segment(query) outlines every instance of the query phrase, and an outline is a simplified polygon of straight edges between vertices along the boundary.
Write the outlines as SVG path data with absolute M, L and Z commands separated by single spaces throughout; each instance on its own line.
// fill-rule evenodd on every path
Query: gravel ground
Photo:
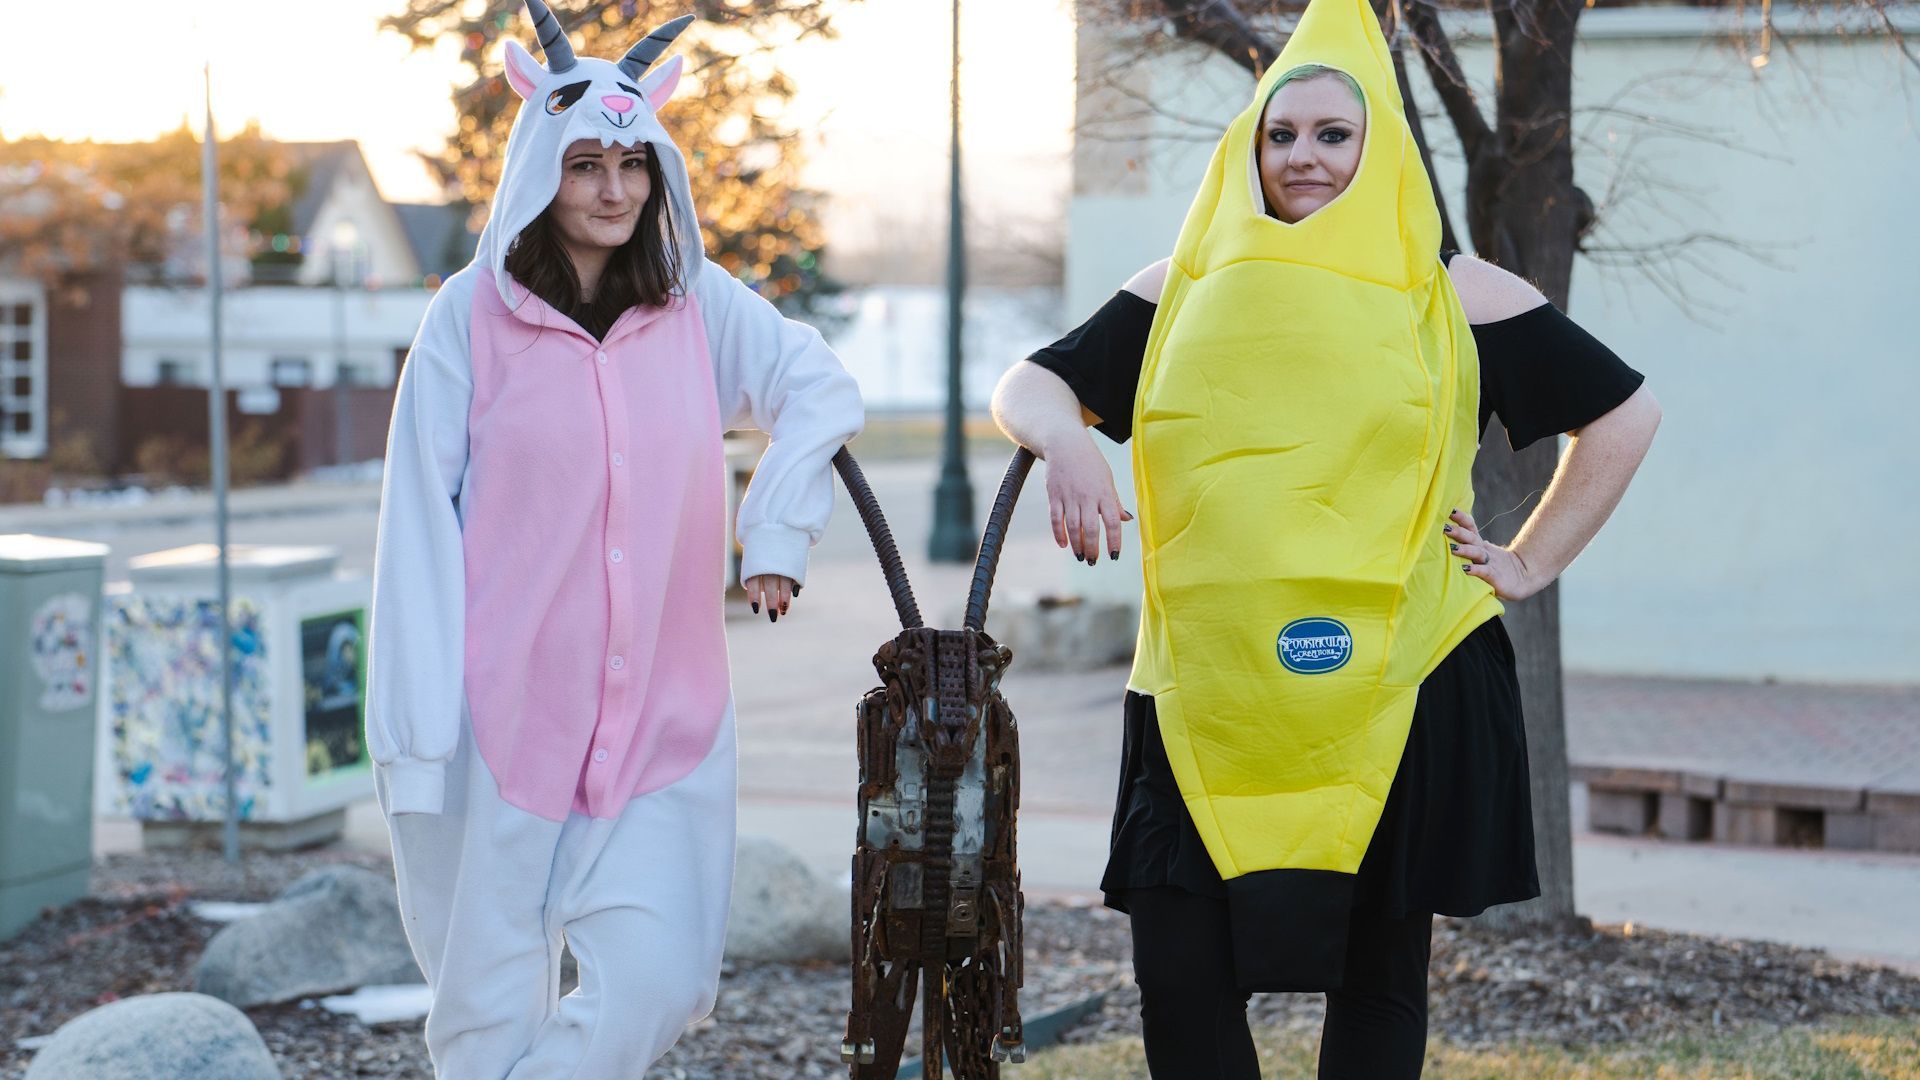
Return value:
M 1498 937 L 1444 920 L 1436 925 L 1431 971 L 1433 1036 L 1475 1046 L 1528 1038 L 1581 1046 L 1742 1024 L 1793 1025 L 1835 1016 L 1920 1014 L 1920 978 L 1881 968 L 1841 963 L 1810 949 L 1618 928 L 1565 937 Z M 30 1058 L 15 1040 L 49 1033 L 75 1015 L 119 997 L 190 988 L 192 966 L 217 927 L 190 914 L 191 899 L 266 900 L 315 866 L 343 862 L 391 872 L 380 857 L 311 851 L 294 855 L 253 855 L 231 868 L 215 854 L 164 853 L 110 858 L 96 867 L 93 896 L 48 915 L 0 948 L 0 1077 L 18 1077 Z M 843 965 L 737 964 L 726 967 L 716 1012 L 686 1035 L 652 1075 L 683 1078 L 791 1078 L 843 1076 L 837 1053 L 847 1002 L 847 976 Z M 1036 905 L 1029 908 L 1027 978 L 1021 1005 L 1029 1017 L 1103 989 L 1110 992 L 1105 1007 L 1068 1033 L 1074 1043 L 1138 1033 L 1125 918 L 1100 908 Z M 247 1011 L 290 1080 L 338 1080 L 349 1077 L 430 1079 L 418 1022 L 368 1026 L 304 1002 Z M 1320 999 L 1313 995 L 1263 995 L 1250 1006 L 1255 1023 L 1311 1030 L 1320 1023 Z

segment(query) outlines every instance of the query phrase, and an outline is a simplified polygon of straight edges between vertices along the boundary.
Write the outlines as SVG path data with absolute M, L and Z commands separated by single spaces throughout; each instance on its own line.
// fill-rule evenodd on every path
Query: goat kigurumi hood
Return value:
M 650 32 L 617 62 L 577 56 L 553 14 L 541 0 L 526 0 L 546 63 L 540 63 L 515 39 L 506 42 L 506 78 L 523 102 L 511 128 L 492 211 L 478 243 L 476 260 L 489 269 L 502 298 L 511 306 L 519 303 L 504 265 L 511 242 L 551 203 L 559 188 L 564 152 L 577 140 L 591 138 L 605 146 L 646 144 L 659 163 L 668 191 L 681 260 L 696 266 L 703 249 L 683 155 L 659 121 L 658 112 L 677 89 L 684 65 L 679 55 L 653 67 L 670 43 L 695 20 L 693 15 L 681 16 Z

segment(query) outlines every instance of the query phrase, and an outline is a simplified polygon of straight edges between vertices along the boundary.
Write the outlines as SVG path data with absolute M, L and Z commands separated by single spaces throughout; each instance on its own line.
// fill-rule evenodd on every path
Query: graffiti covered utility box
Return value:
M 239 813 L 247 843 L 293 847 L 339 835 L 348 803 L 373 796 L 370 761 L 363 742 L 369 578 L 336 574 L 337 552 L 333 548 L 232 545 L 230 559 L 232 690 Z M 147 843 L 177 843 L 192 831 L 167 826 L 222 822 L 225 811 L 218 639 L 216 547 L 195 545 L 137 557 L 130 562 L 131 586 L 104 599 L 107 691 L 99 711 L 98 811 L 143 821 Z
M 0 535 L 0 941 L 12 935 L 37 917 L 42 908 L 63 904 L 87 894 L 92 853 L 91 762 L 94 751 L 92 712 L 98 686 L 98 632 L 105 545 L 24 534 Z

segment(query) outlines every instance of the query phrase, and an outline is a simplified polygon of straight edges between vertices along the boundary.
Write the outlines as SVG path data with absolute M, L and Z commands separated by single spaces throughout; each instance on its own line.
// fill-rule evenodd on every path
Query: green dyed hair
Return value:
M 1336 77 L 1350 90 L 1356 100 L 1365 108 L 1366 100 L 1360 85 L 1350 74 L 1337 68 L 1322 64 L 1303 64 L 1286 71 L 1275 83 L 1262 107 L 1263 111 L 1271 101 L 1272 96 L 1289 83 L 1329 76 Z

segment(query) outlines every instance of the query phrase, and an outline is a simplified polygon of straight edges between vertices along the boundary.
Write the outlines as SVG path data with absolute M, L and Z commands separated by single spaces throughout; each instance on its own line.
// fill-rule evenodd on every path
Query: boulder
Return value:
M 305 875 L 255 916 L 230 923 L 212 938 L 195 969 L 195 989 L 243 1008 L 353 990 L 368 984 L 418 983 L 423 981 L 404 935 L 394 882 L 388 877 L 356 866 L 333 866 Z
M 1089 670 L 1131 660 L 1136 640 L 1139 612 L 1134 604 L 1073 597 L 1012 592 L 990 605 L 986 631 L 1013 651 L 1016 668 L 1024 672 Z M 950 625 L 959 625 L 957 617 Z
M 26 1080 L 280 1080 L 281 1074 L 265 1044 L 247 1016 L 233 1006 L 209 996 L 190 993 L 165 993 L 124 999 L 86 1012 L 61 1027 L 37 1054 L 25 1073 Z
M 849 893 L 815 877 L 795 854 L 769 838 L 744 836 L 739 839 L 725 952 L 730 960 L 785 962 L 846 960 L 850 957 Z

